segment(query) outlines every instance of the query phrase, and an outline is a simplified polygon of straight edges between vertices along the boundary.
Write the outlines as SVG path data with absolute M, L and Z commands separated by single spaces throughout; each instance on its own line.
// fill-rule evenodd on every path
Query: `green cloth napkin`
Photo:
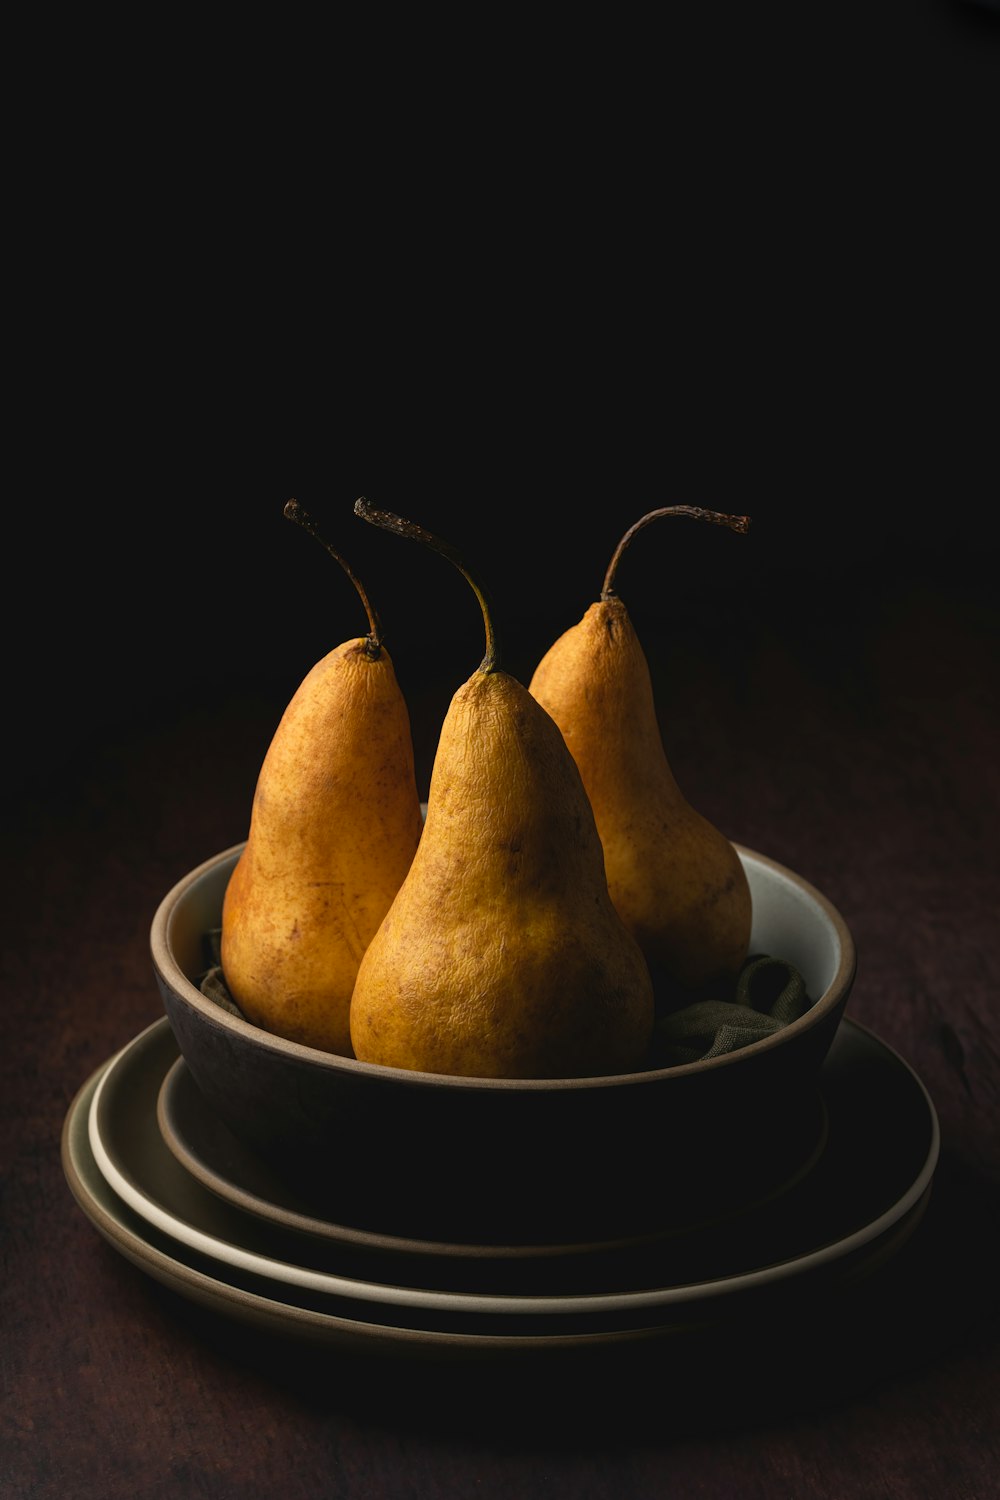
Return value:
M 762 954 L 749 957 L 737 978 L 732 998 L 705 998 L 675 1010 L 657 1020 L 654 1030 L 653 1067 L 667 1067 L 715 1057 L 740 1049 L 784 1027 L 803 1013 L 811 1003 L 802 977 L 792 965 L 779 958 Z
M 226 983 L 221 965 L 221 929 L 213 929 L 206 936 L 206 942 L 209 958 L 209 966 L 199 982 L 199 989 L 202 994 L 228 1012 L 242 1019 L 246 1019 L 241 1010 L 232 997 Z
M 801 974 L 786 961 L 767 955 L 753 955 L 747 960 L 738 977 L 731 998 L 703 998 L 656 1020 L 650 1066 L 668 1067 L 714 1057 L 740 1049 L 782 1028 L 803 1013 L 811 1004 Z M 230 1013 L 244 1019 L 225 982 L 220 959 L 220 930 L 208 933 L 210 964 L 199 983 L 200 993 Z

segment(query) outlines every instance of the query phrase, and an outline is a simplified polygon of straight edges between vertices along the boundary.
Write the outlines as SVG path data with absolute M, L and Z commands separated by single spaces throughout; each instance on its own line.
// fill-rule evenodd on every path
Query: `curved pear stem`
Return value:
M 744 534 L 749 530 L 750 520 L 748 516 L 727 514 L 688 505 L 677 505 L 652 510 L 632 525 L 619 542 L 606 573 L 600 599 L 606 601 L 615 597 L 614 580 L 618 566 L 627 547 L 637 532 L 653 520 L 670 515 L 683 515 L 725 526 Z
M 365 652 L 373 661 L 379 658 L 381 652 L 383 635 L 379 619 L 362 584 L 346 561 L 318 531 L 312 519 L 296 499 L 289 499 L 283 508 L 284 517 L 295 521 L 314 537 L 341 566 L 354 584 L 363 604 L 368 618 L 370 630 L 366 640 Z
M 500 652 L 498 639 L 493 622 L 491 608 L 485 590 L 472 575 L 456 549 L 417 524 L 392 513 L 373 508 L 363 496 L 355 502 L 355 513 L 368 522 L 402 536 L 421 541 L 448 559 L 463 575 L 477 597 L 482 611 L 486 635 L 486 652 L 478 670 L 488 674 L 500 669 Z

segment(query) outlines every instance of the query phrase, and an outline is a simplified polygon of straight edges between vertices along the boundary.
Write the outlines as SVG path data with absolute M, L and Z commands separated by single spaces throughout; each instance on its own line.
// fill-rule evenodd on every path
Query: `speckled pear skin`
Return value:
M 474 1077 L 533 1079 L 605 1076 L 642 1067 L 652 1038 L 653 994 L 647 963 L 610 902 L 597 827 L 578 772 L 555 723 L 518 680 L 499 670 L 477 672 L 455 693 L 444 721 L 432 772 L 424 831 L 410 870 L 360 965 L 351 1005 L 351 1035 L 356 1058 L 401 1069 Z
M 256 786 L 247 841 L 228 883 L 222 909 L 221 962 L 228 988 L 248 1020 L 280 1037 L 350 1057 L 349 1006 L 360 960 L 408 872 L 422 832 L 409 714 L 385 647 L 373 659 L 363 638 L 341 644 L 313 666 L 289 702 L 265 755 Z
M 678 787 L 666 755 L 657 718 L 648 661 L 623 601 L 615 597 L 591 604 L 581 620 L 555 641 L 538 665 L 528 687 L 560 727 L 586 787 L 601 838 L 612 900 L 630 931 L 636 936 L 658 980 L 678 993 L 702 990 L 711 984 L 733 980 L 747 955 L 751 929 L 751 896 L 744 869 L 731 842 L 689 804 Z

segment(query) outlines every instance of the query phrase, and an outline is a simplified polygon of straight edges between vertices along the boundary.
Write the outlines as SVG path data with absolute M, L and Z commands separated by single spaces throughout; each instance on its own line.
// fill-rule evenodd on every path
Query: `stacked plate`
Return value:
M 722 1219 L 601 1243 L 524 1244 L 512 1232 L 509 1243 L 483 1244 L 409 1234 L 404 1223 L 393 1229 L 338 1218 L 327 1184 L 320 1209 L 249 1152 L 210 1111 L 179 1052 L 165 1016 L 144 1030 L 84 1082 L 66 1115 L 62 1140 L 63 1169 L 76 1203 L 107 1241 L 144 1272 L 191 1300 L 270 1331 L 378 1352 L 457 1354 L 568 1347 L 662 1337 L 819 1294 L 877 1269 L 907 1241 L 926 1208 L 939 1153 L 939 1126 L 931 1098 L 909 1065 L 869 1030 L 844 1019 L 821 1073 L 818 1140 L 801 1170 L 767 1198 Z M 649 1184 L 650 1193 L 669 1193 L 669 1158 L 677 1143 L 664 1142 L 664 1177 Z

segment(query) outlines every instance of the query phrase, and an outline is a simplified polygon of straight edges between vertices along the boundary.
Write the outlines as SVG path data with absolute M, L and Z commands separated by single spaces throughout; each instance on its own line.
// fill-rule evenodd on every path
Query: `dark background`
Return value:
M 610 552 L 626 526 L 652 506 L 681 502 L 752 515 L 746 540 L 683 521 L 663 524 L 632 549 L 620 588 L 648 632 L 697 640 L 732 667 L 749 625 L 794 616 L 800 651 L 822 631 L 862 631 L 857 604 L 907 574 L 959 591 L 991 578 L 990 521 L 997 511 L 995 166 L 999 33 L 994 9 L 960 0 L 815 8 L 712 5 L 679 11 L 644 60 L 637 39 L 608 39 L 617 70 L 600 85 L 584 61 L 601 39 L 535 37 L 521 60 L 520 90 L 482 107 L 474 144 L 453 123 L 473 108 L 477 78 L 450 79 L 452 112 L 428 106 L 417 143 L 365 113 L 367 159 L 340 130 L 351 117 L 351 96 L 333 86 L 327 115 L 308 89 L 298 102 L 296 153 L 271 141 L 281 99 L 233 77 L 244 148 L 221 153 L 225 116 L 201 77 L 182 113 L 140 109 L 141 80 L 121 84 L 141 123 L 127 132 L 110 106 L 62 131 L 48 154 L 48 179 L 20 240 L 27 280 L 10 423 L 19 464 L 6 519 L 8 695 L 24 726 L 5 746 L 30 781 L 56 796 L 91 752 L 191 709 L 209 724 L 220 695 L 250 697 L 260 716 L 237 755 L 260 756 L 263 733 L 313 659 L 364 624 L 347 583 L 280 512 L 297 495 L 368 583 L 407 693 L 431 696 L 415 727 L 424 775 L 448 695 L 479 662 L 481 634 L 474 598 L 440 559 L 368 529 L 351 514 L 357 494 L 439 531 L 468 556 L 493 594 L 508 668 L 526 680 L 543 648 L 596 597 Z
M 495 82 L 482 51 L 424 29 L 359 48 L 341 40 L 302 77 L 309 37 L 201 37 L 167 77 L 63 62 L 65 88 L 40 95 L 15 211 L 8 499 L 5 520 L 1 1080 L 4 1375 L 0 1471 L 12 1497 L 317 1494 L 647 1495 L 992 1496 L 997 1465 L 1000 1056 L 996 1044 L 1000 721 L 995 526 L 998 508 L 997 15 L 983 4 L 888 3 L 828 7 L 716 5 L 675 10 L 652 31 L 494 32 Z M 930 1211 L 911 1247 L 849 1318 L 769 1331 L 767 1344 L 660 1362 L 590 1391 L 458 1379 L 463 1390 L 261 1346 L 175 1300 L 101 1241 L 70 1199 L 59 1165 L 59 1132 L 74 1093 L 95 1068 L 161 1014 L 147 951 L 152 912 L 174 880 L 245 835 L 256 773 L 282 708 L 313 661 L 366 625 L 348 578 L 281 510 L 295 495 L 366 581 L 411 711 L 421 791 L 451 694 L 480 662 L 484 635 L 475 597 L 447 561 L 354 517 L 359 494 L 438 533 L 461 551 L 492 594 L 507 668 L 525 682 L 546 646 L 596 598 L 617 539 L 648 508 L 682 502 L 751 516 L 747 537 L 679 518 L 649 526 L 630 548 L 617 581 L 647 648 L 668 752 L 683 790 L 730 837 L 792 866 L 837 902 L 860 948 L 850 1010 L 916 1067 L 938 1107 L 944 1146 Z

